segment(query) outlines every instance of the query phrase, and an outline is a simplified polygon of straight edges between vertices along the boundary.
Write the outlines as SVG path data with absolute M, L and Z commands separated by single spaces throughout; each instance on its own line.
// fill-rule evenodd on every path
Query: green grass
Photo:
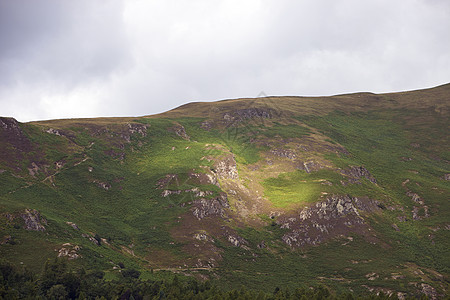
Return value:
M 441 178 L 448 172 L 448 117 L 431 109 L 392 109 L 402 100 L 389 97 L 376 100 L 374 95 L 367 96 L 371 103 L 346 95 L 329 100 L 323 99 L 288 99 L 279 105 L 297 118 L 265 120 L 259 124 L 250 120 L 234 127 L 205 130 L 200 127 L 205 118 L 167 118 L 170 114 L 157 118 L 84 120 L 66 120 L 59 123 L 71 138 L 44 133 L 48 127 L 58 128 L 58 121 L 23 125 L 24 132 L 36 147 L 19 163 L 24 169 L 16 174 L 11 168 L 0 174 L 0 239 L 11 234 L 15 243 L 0 245 L 0 257 L 16 264 L 23 262 L 25 266 L 38 272 L 46 259 L 55 256 L 55 250 L 67 241 L 80 246 L 83 258 L 70 263 L 104 271 L 111 280 L 119 274 L 111 268 L 120 261 L 128 268 L 141 269 L 143 279 L 171 278 L 172 273 L 149 271 L 162 266 L 149 263 L 155 252 L 164 254 L 159 260 L 162 265 L 172 263 L 181 265 L 191 255 L 184 251 L 185 244 L 176 240 L 169 232 L 176 229 L 180 217 L 189 212 L 192 195 L 188 193 L 163 198 L 156 182 L 168 174 L 178 174 L 178 182 L 172 182 L 167 188 L 173 190 L 186 190 L 196 187 L 204 191 L 213 191 L 212 198 L 222 191 L 219 186 L 201 185 L 188 177 L 189 172 L 203 172 L 214 165 L 204 157 L 219 157 L 232 152 L 240 170 L 260 161 L 263 152 L 271 149 L 264 142 L 279 144 L 301 140 L 306 143 L 317 138 L 315 129 L 320 132 L 322 141 L 343 146 L 349 151 L 349 155 L 331 153 L 311 153 L 311 157 L 320 156 L 333 163 L 332 167 L 308 174 L 302 170 L 286 173 L 262 181 L 265 197 L 271 201 L 274 210 L 296 208 L 316 202 L 323 193 L 356 196 L 368 196 L 381 202 L 383 208 L 379 213 L 363 217 L 382 243 L 373 244 L 354 234 L 352 243 L 342 237 L 316 246 L 297 250 L 291 249 L 280 240 L 288 229 L 281 229 L 268 215 L 259 215 L 268 226 L 262 227 L 242 225 L 239 219 L 219 220 L 222 225 L 230 226 L 249 242 L 250 250 L 233 247 L 219 235 L 215 237 L 215 246 L 220 248 L 223 259 L 213 275 L 207 272 L 222 288 L 234 288 L 244 284 L 250 288 L 272 291 L 276 287 L 296 287 L 323 284 L 337 291 L 346 291 L 350 288 L 360 294 L 365 294 L 365 284 L 402 291 L 414 291 L 411 283 L 422 280 L 406 265 L 413 262 L 426 273 L 428 268 L 448 276 L 450 269 L 448 257 L 449 231 L 443 229 L 450 218 L 449 183 Z M 25 208 L 37 209 L 49 221 L 46 232 L 29 232 L 24 230 L 20 215 Z M 348 178 L 340 174 L 338 168 L 346 169 L 352 166 L 365 166 L 377 180 L 377 185 L 362 177 L 359 184 L 342 185 Z M 414 204 L 406 194 L 406 189 L 419 194 L 429 208 L 430 217 L 419 221 L 411 221 L 411 211 Z M 146 137 L 135 133 L 128 144 L 119 134 L 127 128 L 127 122 L 136 122 L 148 125 Z M 33 178 L 25 169 L 39 156 L 50 167 Z M 98 246 L 80 235 L 96 233 L 111 244 Z M 183 125 L 191 140 L 184 140 L 169 129 L 178 124 Z M 62 159 L 67 163 L 57 174 L 53 163 Z M 380 276 L 372 282 L 368 282 L 366 275 L 374 271 Z M 395 281 L 390 279 L 391 273 L 401 273 L 406 277 Z M 75 222 L 80 228 L 79 232 L 66 225 L 67 221 Z M 122 253 L 121 247 L 132 249 L 136 256 Z M 17 216 L 13 222 L 6 221 L 6 212 Z M 105 190 L 97 185 L 101 182 L 110 184 L 110 190 Z M 256 247 L 262 240 L 268 246 L 264 250 Z M 404 211 L 385 209 L 395 205 L 402 207 Z M 204 230 L 208 231 L 209 221 L 201 221 Z M 408 216 L 408 221 L 400 222 L 397 217 Z M 1 146 L 4 151 L 11 151 L 10 145 Z M 43 179 L 51 173 L 53 182 Z M 343 103 L 359 104 L 347 108 Z M 391 225 L 396 224 L 401 231 L 395 231 Z M 125 155 L 110 156 L 111 151 Z M 369 109 L 371 105 L 379 107 L 377 111 Z M 410 143 L 418 143 L 421 147 L 412 147 Z M 333 185 L 321 184 L 325 179 Z M 386 104 L 390 109 L 379 109 Z M 411 180 L 403 187 L 406 178 Z M 334 107 L 345 111 L 333 111 Z
M 305 204 L 314 202 L 320 197 L 321 183 L 310 179 L 305 171 L 297 171 L 292 173 L 282 173 L 276 178 L 270 178 L 265 180 L 263 184 L 264 188 L 265 196 L 272 202 L 275 207 L 286 207 L 293 204 Z

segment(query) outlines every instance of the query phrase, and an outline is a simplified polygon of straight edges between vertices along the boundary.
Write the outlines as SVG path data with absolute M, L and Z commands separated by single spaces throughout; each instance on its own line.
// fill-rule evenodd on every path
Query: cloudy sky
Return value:
M 385 92 L 426 88 L 450 82 L 450 0 L 244 0 L 80 0 L 72 1 L 50 0 L 0 0 L 0 116 L 13 116 L 21 121 L 75 117 L 118 116 L 138 116 L 162 112 L 191 101 L 207 101 L 243 97 L 255 97 L 263 91 L 268 95 L 328 95 L 360 91 Z

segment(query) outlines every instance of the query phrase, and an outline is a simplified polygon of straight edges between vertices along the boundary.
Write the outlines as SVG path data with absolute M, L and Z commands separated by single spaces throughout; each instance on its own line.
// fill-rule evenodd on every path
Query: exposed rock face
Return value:
M 50 128 L 44 132 L 47 132 L 45 133 L 53 134 L 58 136 L 62 136 L 63 135 L 59 130 L 51 128 Z
M 405 194 L 410 197 L 412 198 L 410 199 L 416 203 L 423 205 L 424 203 L 424 202 L 419 195 L 410 191 L 409 191 Z
M 70 223 L 69 221 L 65 223 L 73 228 L 73 229 L 78 230 L 79 230 L 79 228 L 75 223 L 71 222 Z
M 207 121 L 203 121 L 200 126 L 203 129 L 207 131 L 211 130 L 213 125 L 209 122 Z
M 421 283 L 420 288 L 421 286 L 421 292 L 427 296 L 431 299 L 438 299 L 438 295 L 439 296 L 435 288 L 430 285 L 425 283 Z
M 128 131 L 130 134 L 134 134 L 138 133 L 139 134 L 143 137 L 145 137 L 147 134 L 147 127 L 149 126 L 142 124 L 135 124 L 130 123 L 126 126 L 128 126 Z
M 77 245 L 73 245 L 69 243 L 66 243 L 61 246 L 63 247 L 58 250 L 58 257 L 66 257 L 70 260 L 79 258 L 82 256 L 77 253 L 80 249 L 81 248 Z
M 175 133 L 178 136 L 186 140 L 190 140 L 190 138 L 187 134 L 185 130 L 184 126 L 180 125 L 175 125 L 175 126 L 169 129 L 169 131 L 171 131 Z
M 37 210 L 31 209 L 26 209 L 24 214 L 21 215 L 25 222 L 25 227 L 23 227 L 27 230 L 34 231 L 44 231 L 46 230 L 43 224 L 47 225 L 47 220 L 43 218 Z
M 236 247 L 240 247 L 246 249 L 250 249 L 245 245 L 248 245 L 248 242 L 243 238 L 238 235 L 230 235 L 232 234 L 228 235 L 227 239 L 232 245 Z
M 273 149 L 269 151 L 276 156 L 287 158 L 292 160 L 296 158 L 296 153 L 295 155 L 294 151 L 287 149 Z
M 112 187 L 111 184 L 110 184 L 106 182 L 95 181 L 96 184 L 97 182 L 97 186 L 107 191 L 108 190 Z
M 201 233 L 195 233 L 193 236 L 193 238 L 199 241 L 210 242 L 214 242 L 213 238 L 210 237 L 210 236 L 203 232 L 199 232 Z
M 182 191 L 180 190 L 164 190 L 161 194 L 162 197 L 167 197 L 174 194 L 181 194 Z
M 238 173 L 235 159 L 232 155 L 228 155 L 230 156 L 227 156 L 223 159 L 217 162 L 214 169 L 218 177 L 224 179 L 238 179 Z
M 308 173 L 310 173 L 314 171 L 317 171 L 323 168 L 323 167 L 321 164 L 314 161 L 306 161 L 308 162 L 303 162 L 303 163 L 299 168 L 304 170 Z
M 148 125 L 143 124 L 129 123 L 127 124 L 127 128 L 121 132 L 120 136 L 128 143 L 132 142 L 131 141 L 131 136 L 135 134 L 140 134 L 142 138 L 143 137 L 147 136 L 147 131 Z
M 213 199 L 207 199 L 203 198 L 197 199 L 193 201 L 193 215 L 199 220 L 209 216 L 217 216 L 224 217 L 224 209 L 229 207 L 229 205 L 226 193 L 221 193 L 220 196 Z
M 89 241 L 90 241 L 96 245 L 99 246 L 101 245 L 101 239 L 95 236 L 93 236 L 89 234 L 82 234 L 81 236 L 85 238 L 89 239 Z
M 450 173 L 446 174 L 445 173 L 443 177 L 444 179 L 445 180 L 450 181 Z
M 259 119 L 269 119 L 273 117 L 274 113 L 274 111 L 270 109 L 256 108 L 245 108 L 247 109 L 243 109 L 237 110 L 231 113 L 226 113 L 222 116 L 226 124 L 231 125 L 236 125 L 240 123 L 245 120 L 254 119 L 258 118 Z
M 218 185 L 217 177 L 215 174 L 207 173 L 194 173 L 192 172 L 188 174 L 190 178 L 198 180 L 199 184 L 209 184 Z
M 21 136 L 24 134 L 23 133 L 19 125 L 18 121 L 13 118 L 1 117 L 0 118 L 0 126 L 5 132 L 9 132 L 14 135 L 17 136 Z
M 363 177 L 375 184 L 377 182 L 376 180 L 365 167 L 361 166 L 351 166 L 350 169 L 341 170 L 342 174 L 347 176 L 350 177 L 349 182 L 350 183 L 359 183 L 359 179 Z
M 164 190 L 161 195 L 163 196 L 161 197 L 168 197 L 169 195 L 176 194 L 178 195 L 182 193 L 182 192 L 187 193 L 193 193 L 195 197 L 205 197 L 213 194 L 213 192 L 211 191 L 201 191 L 200 189 L 196 188 L 191 188 L 193 189 L 181 190 Z
M 420 209 L 421 207 L 414 206 L 412 212 L 411 210 L 413 220 L 420 220 L 424 218 L 428 218 L 429 217 L 428 206 L 425 205 L 421 208 L 423 208 L 422 212 Z M 423 214 L 420 213 L 423 212 Z
M 248 108 L 246 109 L 236 110 L 233 115 L 241 119 L 265 118 L 272 118 L 273 113 L 270 109 L 254 108 Z
M 28 167 L 29 175 L 34 177 L 39 173 L 40 169 L 40 167 L 34 162 L 32 162 L 30 167 Z
M 360 211 L 369 212 L 374 212 L 381 209 L 377 206 L 378 202 L 365 198 L 351 198 L 348 196 L 332 196 L 323 201 L 309 207 L 302 209 L 296 216 L 280 218 L 277 222 L 282 228 L 290 229 L 291 231 L 285 234 L 282 239 L 285 243 L 293 247 L 299 247 L 307 245 L 316 245 L 328 239 L 351 232 L 360 232 L 365 231 L 366 225 L 363 217 L 361 216 Z

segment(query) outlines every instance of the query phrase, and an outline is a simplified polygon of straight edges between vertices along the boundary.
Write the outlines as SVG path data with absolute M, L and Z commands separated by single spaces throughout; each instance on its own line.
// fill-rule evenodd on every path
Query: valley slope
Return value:
M 0 255 L 3 260 L 39 272 L 47 259 L 59 256 L 69 260 L 72 265 L 105 271 L 107 278 L 115 278 L 123 268 L 140 270 L 142 279 L 170 277 L 174 272 L 211 280 L 224 288 L 235 288 L 243 284 L 251 288 L 272 291 L 276 287 L 291 288 L 321 284 L 337 292 L 352 291 L 358 294 L 381 291 L 401 296 L 425 293 L 433 298 L 448 294 L 450 258 L 450 189 L 449 114 L 450 84 L 430 89 L 388 94 L 359 93 L 326 97 L 271 97 L 188 104 L 162 114 L 142 117 L 55 120 L 21 123 L 12 118 L 0 117 Z

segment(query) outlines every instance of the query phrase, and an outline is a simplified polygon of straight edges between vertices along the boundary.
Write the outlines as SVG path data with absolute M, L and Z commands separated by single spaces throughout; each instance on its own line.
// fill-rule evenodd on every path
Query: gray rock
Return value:
M 228 235 L 227 239 L 233 246 L 237 247 L 241 247 L 245 249 L 250 249 L 245 245 L 248 245 L 248 242 L 243 238 L 238 235 L 230 235 L 232 234 Z
M 425 283 L 421 283 L 421 290 L 423 294 L 424 294 L 431 299 L 438 299 L 439 297 L 439 296 L 435 288 L 430 285 Z
M 70 260 L 76 259 L 82 257 L 82 256 L 78 254 L 78 251 L 82 248 L 77 245 L 73 245 L 69 243 L 66 243 L 62 245 L 62 246 L 58 251 L 58 257 L 66 257 Z
M 288 149 L 273 149 L 269 151 L 276 156 L 287 158 L 292 160 L 296 158 L 296 155 L 292 150 Z
M 109 183 L 105 182 L 97 182 L 97 186 L 105 190 L 109 190 L 111 187 L 111 185 Z
M 293 247 L 301 247 L 307 245 L 315 245 L 333 237 L 342 236 L 352 232 L 360 232 L 367 229 L 367 225 L 359 211 L 369 213 L 379 211 L 378 202 L 367 198 L 351 198 L 348 196 L 341 196 L 333 195 L 325 200 L 305 208 L 299 211 L 296 216 L 284 217 L 280 217 L 277 221 L 281 228 L 290 230 L 281 238 L 285 243 Z
M 193 215 L 199 220 L 209 216 L 217 216 L 224 217 L 224 209 L 229 207 L 229 205 L 226 193 L 221 193 L 219 196 L 213 199 L 204 199 L 204 198 L 193 200 Z
M 302 166 L 300 166 L 300 169 L 302 169 L 306 171 L 308 173 L 310 173 L 314 171 L 317 171 L 323 168 L 323 166 L 321 164 L 314 161 L 306 161 L 308 162 L 304 162 Z
M 190 138 L 187 134 L 185 130 L 184 126 L 180 125 L 176 125 L 169 130 L 172 131 L 178 136 L 186 140 L 190 140 Z
M 215 166 L 214 170 L 219 178 L 228 179 L 238 179 L 238 172 L 235 159 L 232 155 L 228 156 L 222 160 L 218 161 L 215 165 Z
M 47 225 L 47 220 L 43 218 L 37 210 L 31 209 L 25 209 L 25 213 L 21 215 L 25 222 L 25 227 L 23 227 L 27 230 L 34 231 L 44 231 L 46 230 L 43 224 Z
M 419 195 L 410 191 L 409 191 L 405 193 L 407 194 L 406 195 L 412 198 L 411 199 L 411 200 L 422 205 L 424 204 L 424 202 Z
M 71 222 L 70 223 L 69 221 L 65 223 L 73 228 L 73 229 L 78 230 L 79 230 L 79 228 L 75 223 Z
M 203 121 L 200 126 L 203 129 L 207 131 L 211 130 L 212 129 L 212 125 L 211 123 L 207 121 Z
M 342 174 L 348 176 L 354 180 L 350 180 L 350 183 L 355 183 L 355 179 L 356 180 L 363 177 L 370 181 L 370 182 L 374 183 L 378 182 L 376 180 L 365 167 L 361 166 L 352 166 L 348 169 L 342 170 L 341 171 Z

